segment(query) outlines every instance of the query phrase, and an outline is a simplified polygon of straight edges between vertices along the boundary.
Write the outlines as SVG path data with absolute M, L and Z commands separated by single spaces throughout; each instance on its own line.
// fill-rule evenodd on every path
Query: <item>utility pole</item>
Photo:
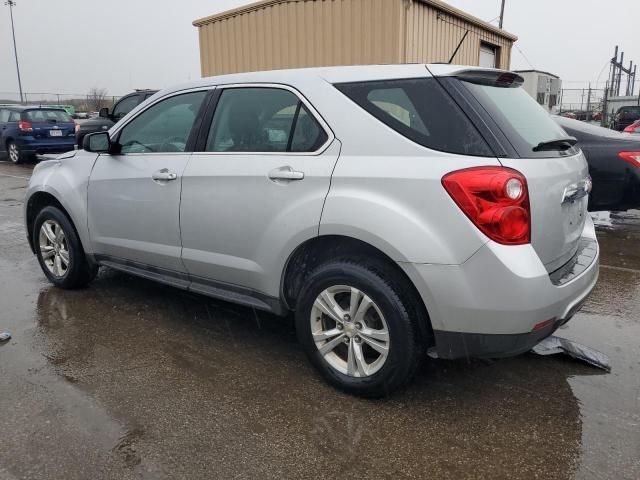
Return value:
M 12 30 L 14 49 L 15 60 L 17 73 L 18 81 L 20 96 L 20 103 L 24 103 L 23 94 L 21 80 L 19 66 L 15 33 L 14 22 L 13 18 L 12 9 L 16 4 L 14 0 L 6 0 L 4 5 L 8 5 L 10 9 L 10 13 Z
M 619 49 L 616 44 L 614 56 L 611 60 L 610 72 L 611 74 L 609 85 L 610 91 L 610 96 L 614 96 L 615 81 L 617 69 L 618 53 Z
M 622 73 L 624 61 L 624 53 L 626 52 L 621 52 L 620 63 L 620 67 L 618 70 L 618 72 L 616 80 L 616 96 L 620 96 L 620 90 L 622 77 Z
M 501 9 L 499 21 L 499 28 L 502 29 L 503 27 L 503 20 L 504 16 L 505 2 L 507 0 L 502 0 L 501 7 Z
M 602 111 L 602 116 L 600 124 L 603 128 L 604 127 L 608 126 L 607 118 L 608 102 L 609 90 L 610 86 L 608 80 L 605 86 L 603 102 Z

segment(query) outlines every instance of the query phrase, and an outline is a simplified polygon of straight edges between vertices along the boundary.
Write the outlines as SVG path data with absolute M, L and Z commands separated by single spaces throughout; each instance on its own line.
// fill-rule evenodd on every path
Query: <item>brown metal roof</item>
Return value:
M 437 9 L 483 28 L 512 41 L 518 40 L 516 36 L 476 17 L 454 7 L 440 0 L 410 0 L 420 2 L 431 6 Z M 195 20 L 193 26 L 200 26 L 245 13 L 278 4 L 287 3 L 293 3 L 306 0 L 261 0 L 247 5 Z

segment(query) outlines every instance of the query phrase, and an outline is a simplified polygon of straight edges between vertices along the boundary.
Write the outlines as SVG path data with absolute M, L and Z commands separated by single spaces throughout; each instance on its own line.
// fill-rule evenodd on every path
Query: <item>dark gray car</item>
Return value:
M 157 92 L 157 90 L 144 90 L 136 90 L 136 91 L 119 99 L 114 105 L 110 111 L 106 107 L 101 109 L 99 116 L 81 123 L 76 133 L 76 143 L 80 149 L 84 138 L 87 134 L 101 131 L 105 131 L 109 129 L 134 108 L 148 98 Z

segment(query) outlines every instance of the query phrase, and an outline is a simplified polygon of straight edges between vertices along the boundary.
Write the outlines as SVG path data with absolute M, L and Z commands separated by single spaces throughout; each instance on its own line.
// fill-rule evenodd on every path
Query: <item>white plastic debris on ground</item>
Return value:
M 602 369 L 608 372 L 611 371 L 610 361 L 608 356 L 602 353 L 573 341 L 562 337 L 550 336 L 532 348 L 532 352 L 543 356 L 563 353 L 568 355 L 575 359 L 581 360 L 591 365 Z

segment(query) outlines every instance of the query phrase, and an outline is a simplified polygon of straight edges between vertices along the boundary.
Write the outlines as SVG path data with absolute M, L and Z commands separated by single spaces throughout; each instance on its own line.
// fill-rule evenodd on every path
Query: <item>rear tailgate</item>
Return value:
M 575 254 L 586 221 L 588 196 L 591 186 L 586 159 L 580 150 L 574 146 L 576 140 L 559 127 L 545 110 L 521 87 L 523 79 L 514 73 L 496 70 L 467 69 L 446 73 L 447 80 L 443 80 L 449 90 L 469 101 L 471 115 L 484 128 L 485 136 L 491 136 L 499 160 L 503 166 L 517 170 L 525 176 L 528 186 L 531 214 L 531 244 L 548 271 L 554 271 L 565 263 Z M 443 70 L 439 65 L 435 70 Z
M 75 123 L 65 111 L 52 109 L 32 109 L 22 112 L 22 120 L 30 123 L 33 130 L 32 135 L 39 140 L 45 140 L 53 142 L 69 142 L 69 137 L 75 137 Z
M 549 272 L 556 270 L 569 260 L 575 253 L 586 221 L 588 197 L 584 196 L 571 200 L 572 193 L 580 189 L 582 183 L 588 176 L 588 167 L 582 151 L 569 157 L 556 158 L 514 159 L 499 159 L 503 165 L 520 171 L 527 179 L 530 199 L 531 217 L 531 244 Z

